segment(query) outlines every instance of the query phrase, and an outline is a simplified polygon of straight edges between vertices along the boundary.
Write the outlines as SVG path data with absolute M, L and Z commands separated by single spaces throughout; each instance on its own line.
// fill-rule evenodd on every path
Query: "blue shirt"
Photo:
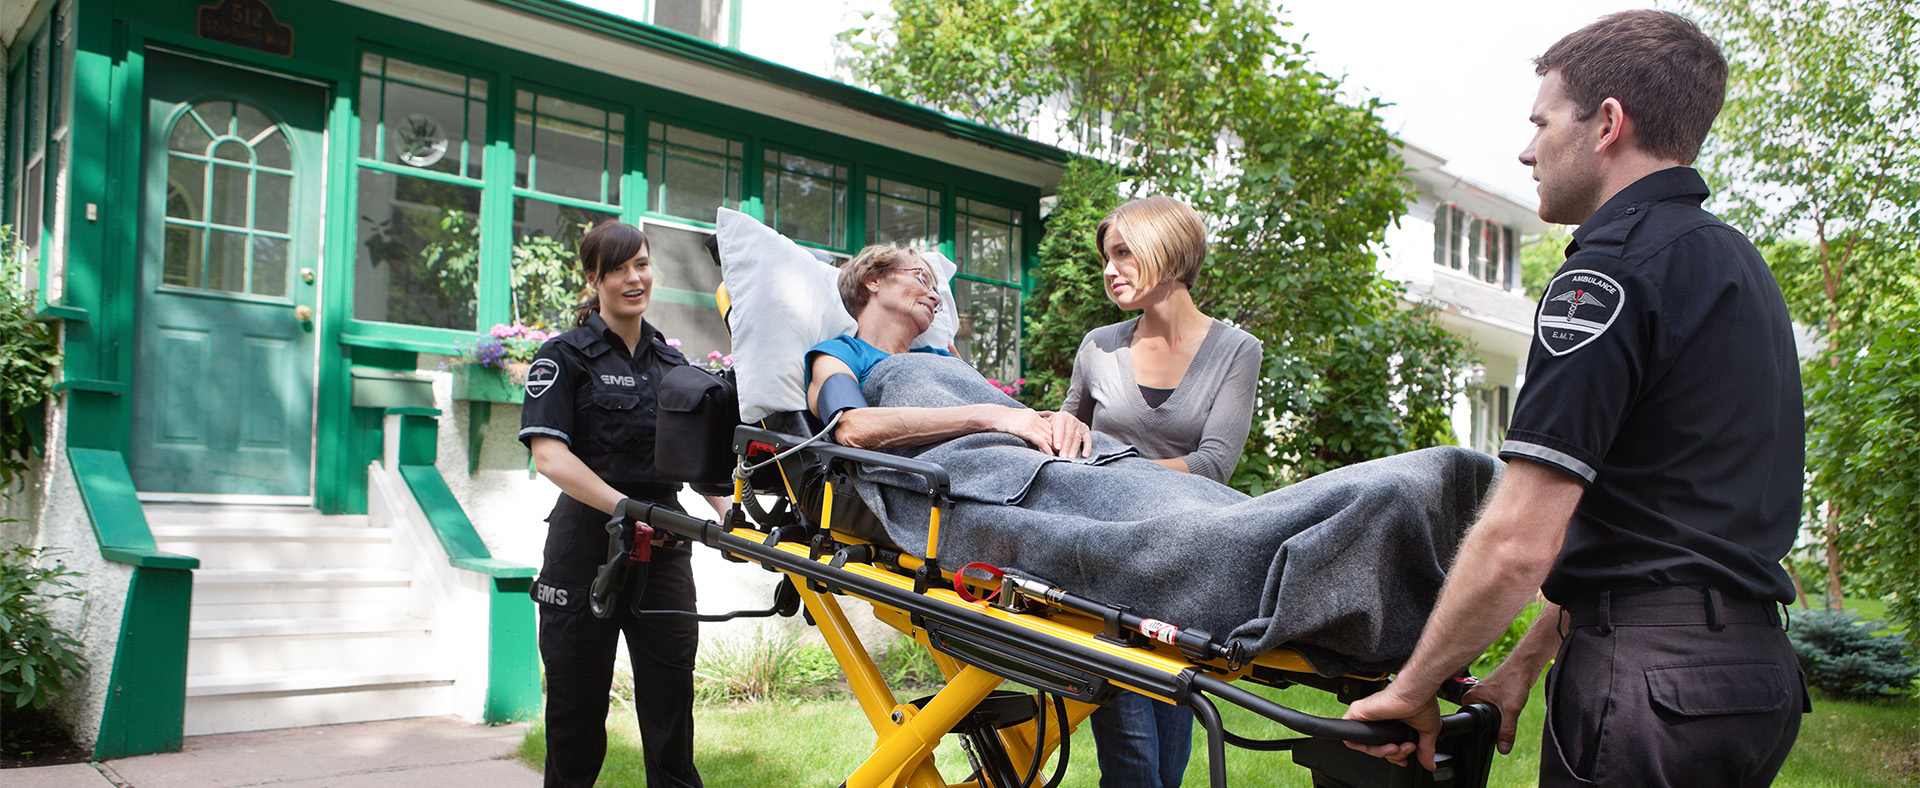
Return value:
M 865 378 L 874 365 L 892 355 L 857 337 L 844 334 L 814 346 L 805 355 L 804 385 L 810 388 L 813 362 L 817 354 L 826 354 L 842 361 L 852 370 L 858 382 L 864 384 Z M 929 353 L 950 357 L 954 355 L 946 350 L 925 346 L 909 349 L 913 353 Z

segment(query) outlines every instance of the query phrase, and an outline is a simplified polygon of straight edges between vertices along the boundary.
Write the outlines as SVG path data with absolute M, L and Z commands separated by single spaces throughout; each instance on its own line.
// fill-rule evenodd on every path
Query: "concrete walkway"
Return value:
M 141 756 L 103 762 L 0 771 L 0 784 L 10 788 L 233 788 L 268 785 L 278 788 L 366 788 L 396 786 L 407 788 L 534 788 L 542 783 L 541 773 L 512 758 L 526 732 L 527 724 L 487 727 L 449 716 L 243 733 L 187 737 L 182 752 Z

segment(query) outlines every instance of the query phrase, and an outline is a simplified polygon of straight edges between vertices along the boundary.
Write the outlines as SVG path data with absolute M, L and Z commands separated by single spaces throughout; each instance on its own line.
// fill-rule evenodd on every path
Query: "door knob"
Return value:
M 294 309 L 297 321 L 304 323 L 310 323 L 313 319 L 313 312 L 312 308 L 306 305 L 299 305 Z
M 299 273 L 302 280 L 305 284 L 313 284 L 316 278 L 315 271 L 310 267 L 303 267 Z

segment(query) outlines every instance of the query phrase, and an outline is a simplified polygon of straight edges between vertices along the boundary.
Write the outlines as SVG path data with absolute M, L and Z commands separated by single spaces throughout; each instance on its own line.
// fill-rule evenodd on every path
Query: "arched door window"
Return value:
M 291 151 L 285 131 L 257 108 L 243 101 L 218 100 L 195 103 L 174 119 L 168 134 L 168 187 L 166 197 L 164 283 L 170 286 L 284 298 L 289 287 L 290 205 L 294 189 Z

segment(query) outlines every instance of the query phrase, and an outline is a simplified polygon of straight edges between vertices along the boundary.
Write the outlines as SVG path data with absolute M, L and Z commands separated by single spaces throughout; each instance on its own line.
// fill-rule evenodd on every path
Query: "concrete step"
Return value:
M 369 522 L 367 515 L 329 515 L 307 506 L 231 505 L 148 502 L 141 506 L 150 526 L 156 527 L 182 525 L 219 526 L 320 528 L 331 527 L 367 527 Z
M 188 677 L 184 734 L 188 736 L 402 718 L 445 715 L 454 706 L 452 676 L 436 671 L 347 672 L 299 671 Z
M 334 669 L 377 671 L 428 669 L 434 664 L 430 621 L 411 617 L 244 620 L 194 622 L 190 627 L 188 672 L 190 677 L 256 673 L 263 671 L 310 671 Z
M 297 568 L 385 568 L 393 561 L 395 532 L 390 528 L 202 525 L 153 526 L 153 534 L 160 549 L 199 558 L 203 569 L 238 569 L 261 570 Z

